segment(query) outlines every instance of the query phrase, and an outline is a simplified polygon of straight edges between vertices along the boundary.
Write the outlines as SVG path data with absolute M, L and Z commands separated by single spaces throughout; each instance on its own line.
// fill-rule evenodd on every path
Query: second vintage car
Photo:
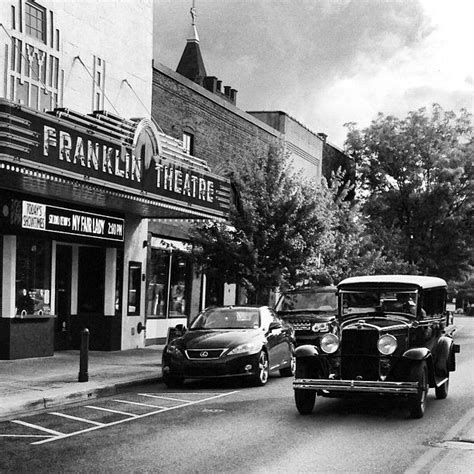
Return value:
M 455 371 L 455 353 L 460 351 L 447 328 L 446 298 L 447 286 L 445 281 L 437 277 L 402 275 L 377 275 L 344 279 L 338 286 L 338 318 L 340 326 L 340 335 L 328 334 L 322 338 L 320 349 L 312 345 L 299 346 L 296 351 L 296 376 L 293 384 L 296 406 L 300 414 L 309 414 L 313 409 L 316 395 L 331 397 L 368 393 L 400 396 L 405 398 L 411 417 L 420 418 L 424 415 L 428 391 L 432 386 L 437 399 L 445 399 L 448 394 L 450 372 Z
M 293 329 L 282 321 L 271 308 L 264 306 L 226 306 L 208 308 L 198 315 L 184 334 L 168 342 L 164 349 L 162 364 L 163 380 L 168 387 L 181 386 L 185 379 L 195 379 L 233 377 L 245 377 L 255 385 L 266 385 L 271 371 L 278 370 L 282 376 L 293 376 L 295 369 L 295 342 Z

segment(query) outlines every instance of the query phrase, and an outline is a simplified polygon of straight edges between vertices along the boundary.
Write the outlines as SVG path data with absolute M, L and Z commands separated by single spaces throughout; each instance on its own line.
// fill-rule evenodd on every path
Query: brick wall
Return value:
M 225 166 L 226 161 L 244 157 L 253 158 L 266 155 L 272 145 L 279 145 L 282 141 L 282 135 L 277 131 L 234 106 L 223 99 L 162 65 L 155 65 L 153 72 L 153 84 L 152 115 L 165 134 L 181 139 L 184 130 L 194 133 L 194 156 L 206 160 L 211 168 L 221 174 Z

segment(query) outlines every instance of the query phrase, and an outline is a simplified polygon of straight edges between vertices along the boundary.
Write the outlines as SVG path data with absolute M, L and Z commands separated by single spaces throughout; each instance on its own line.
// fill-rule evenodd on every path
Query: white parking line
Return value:
M 102 426 L 105 424 L 91 420 L 82 418 L 70 415 L 63 413 L 53 412 L 48 413 L 52 415 L 53 415 L 83 422 L 96 425 L 98 426 Z
M 75 432 L 71 433 L 58 435 L 58 436 L 31 443 L 33 445 L 37 445 L 59 440 L 79 435 L 80 434 L 97 430 L 135 420 L 155 415 L 161 413 L 185 407 L 220 398 L 238 393 L 238 391 L 233 391 L 231 392 L 223 393 L 201 399 L 202 400 L 188 401 L 180 405 L 166 408 L 161 408 L 157 410 L 140 415 L 129 416 L 129 418 L 118 420 L 102 426 L 96 426 Z M 91 408 L 99 408 L 97 407 L 88 406 Z
M 0 437 L 7 437 L 26 438 L 49 438 L 52 436 L 50 435 L 32 435 L 14 434 L 0 434 Z
M 12 422 L 18 424 L 43 431 L 52 434 L 56 436 L 62 436 L 65 434 L 48 428 L 47 428 L 37 425 L 25 422 L 21 420 L 12 420 Z
M 181 399 L 169 397 L 162 396 L 150 394 L 139 394 L 139 395 L 152 398 L 156 398 L 166 400 L 181 402 L 185 402 L 186 403 L 190 401 L 190 400 Z
M 114 413 L 123 415 L 131 417 L 137 417 L 138 415 L 132 413 L 115 410 L 102 407 L 94 406 L 84 406 L 87 408 Z
M 157 409 L 159 409 L 166 408 L 160 406 L 149 404 L 137 402 L 124 400 L 112 400 L 115 402 L 127 404 L 130 404 L 140 406 L 149 407 Z

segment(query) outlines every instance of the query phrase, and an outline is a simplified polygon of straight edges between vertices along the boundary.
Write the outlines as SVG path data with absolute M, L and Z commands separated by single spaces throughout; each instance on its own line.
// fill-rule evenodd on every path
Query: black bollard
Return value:
M 89 378 L 88 375 L 88 361 L 89 339 L 89 331 L 86 327 L 81 334 L 81 338 L 80 361 L 80 367 L 78 379 L 79 382 L 87 382 Z

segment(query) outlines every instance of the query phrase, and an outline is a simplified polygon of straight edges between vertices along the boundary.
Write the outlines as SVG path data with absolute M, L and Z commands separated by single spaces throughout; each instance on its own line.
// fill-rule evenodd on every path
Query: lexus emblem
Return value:
M 204 351 L 200 352 L 200 357 L 202 358 L 206 358 L 208 357 L 208 353 L 207 351 Z

